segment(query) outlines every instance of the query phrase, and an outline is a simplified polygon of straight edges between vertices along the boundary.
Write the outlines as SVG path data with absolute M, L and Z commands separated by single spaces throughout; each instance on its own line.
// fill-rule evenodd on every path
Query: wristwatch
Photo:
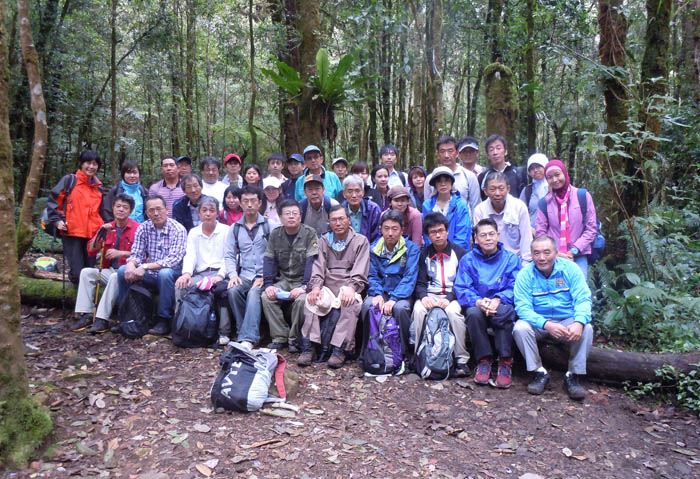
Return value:
M 579 250 L 575 247 L 572 247 L 570 251 L 571 251 L 571 253 L 575 256 L 579 254 Z
M 148 271 L 149 270 L 148 263 L 142 263 L 141 266 L 144 270 Z

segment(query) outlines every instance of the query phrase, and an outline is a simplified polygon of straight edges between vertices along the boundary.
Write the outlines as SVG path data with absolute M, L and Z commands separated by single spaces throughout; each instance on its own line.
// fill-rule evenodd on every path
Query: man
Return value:
M 459 140 L 458 147 L 459 156 L 463 167 L 472 172 L 477 177 L 485 169 L 480 165 L 478 164 L 479 150 L 479 145 L 477 140 L 471 136 L 466 136 Z
M 290 352 L 299 352 L 296 342 L 299 326 L 303 323 L 304 307 L 308 282 L 310 278 L 314 260 L 318 254 L 318 239 L 314 229 L 301 223 L 301 209 L 295 200 L 285 200 L 280 204 L 279 211 L 282 227 L 273 230 L 268 241 L 263 262 L 264 291 L 262 295 L 262 307 L 270 327 L 272 341 L 268 347 L 272 349 L 283 349 L 288 343 Z M 286 323 L 283 313 L 282 306 L 285 301 L 292 301 L 291 326 Z
M 393 316 L 398 322 L 400 331 L 402 350 L 406 357 L 411 356 L 410 343 L 411 313 L 411 301 L 416 284 L 420 251 L 417 245 L 411 241 L 403 238 L 404 219 L 402 214 L 394 210 L 386 210 L 381 217 L 381 237 L 371 246 L 368 295 L 363 304 L 362 311 L 363 321 L 369 321 L 369 310 L 371 306 L 378 306 L 384 314 Z
M 201 167 L 201 174 L 203 183 L 202 188 L 202 193 L 205 195 L 214 197 L 218 202 L 221 208 L 223 208 L 224 196 L 225 191 L 228 185 L 225 184 L 219 180 L 220 174 L 220 161 L 213 157 L 206 157 L 202 160 Z
M 388 144 L 383 146 L 382 146 L 379 152 L 380 158 L 380 163 L 386 168 L 389 173 L 389 178 L 387 186 L 389 190 L 392 186 L 407 186 L 407 176 L 406 174 L 395 169 L 395 165 L 398 159 L 398 151 L 394 145 Z
M 348 174 L 348 161 L 342 157 L 338 157 L 332 161 L 332 165 L 331 166 L 333 170 L 336 174 L 341 182 L 341 183 Z
M 304 167 L 304 159 L 302 155 L 297 153 L 289 155 L 287 159 L 287 171 L 289 176 L 287 180 L 283 182 L 282 187 L 283 196 L 287 199 L 294 199 L 296 185 L 296 181 L 302 174 Z
M 485 178 L 485 192 L 488 198 L 473 210 L 472 219 L 473 225 L 485 218 L 491 218 L 496 222 L 499 232 L 504 234 L 501 238 L 504 247 L 518 256 L 524 264 L 531 261 L 530 247 L 532 240 L 532 230 L 528 208 L 521 200 L 509 194 L 510 188 L 505 175 L 499 172 L 493 172 Z
M 161 159 L 161 172 L 164 179 L 151 185 L 148 191 L 148 196 L 159 196 L 163 197 L 166 203 L 168 216 L 172 217 L 173 206 L 175 202 L 184 195 L 184 191 L 180 187 L 179 172 L 174 158 L 169 156 Z
M 346 352 L 354 351 L 355 330 L 362 303 L 360 295 L 368 284 L 369 258 L 369 242 L 365 237 L 353 231 L 350 226 L 350 219 L 343 206 L 337 205 L 332 207 L 329 215 L 331 231 L 322 236 L 319 241 L 319 253 L 314 263 L 308 287 L 310 291 L 307 296 L 308 305 L 316 306 L 321 296 L 322 288 L 328 288 L 332 294 L 340 300 L 339 310 L 334 308 L 323 317 L 329 322 L 331 313 L 339 315 L 330 341 L 332 352 L 327 365 L 332 368 L 339 368 L 344 364 Z M 322 342 L 320 328 L 322 318 L 306 306 L 304 313 L 305 317 L 302 329 L 302 352 L 296 364 L 309 367 L 313 359 L 313 350 L 312 343 L 320 344 Z
M 331 207 L 338 205 L 338 202 L 334 199 L 325 195 L 325 190 L 323 180 L 319 175 L 309 175 L 304 178 L 304 188 L 305 198 L 299 202 L 302 214 L 302 223 L 315 229 L 319 237 L 323 235 L 329 231 L 329 214 Z
M 209 278 L 212 286 L 225 278 L 224 254 L 229 227 L 217 221 L 219 210 L 218 202 L 212 197 L 202 197 L 197 204 L 196 209 L 200 219 L 200 224 L 191 229 L 187 236 L 187 245 L 182 267 L 182 274 L 175 282 L 175 292 L 176 300 L 179 300 L 192 290 L 202 279 Z M 225 322 L 230 322 L 226 305 L 218 305 L 220 323 Z
M 423 230 L 430 240 L 430 244 L 421 248 L 418 273 L 415 291 L 415 301 L 412 318 L 416 340 L 415 349 L 417 353 L 424 323 L 429 311 L 436 307 L 444 309 L 446 313 L 455 337 L 455 352 L 457 363 L 457 376 L 467 376 L 470 372 L 467 363 L 470 357 L 466 347 L 466 325 L 462 310 L 453 287 L 459 262 L 466 252 L 462 247 L 448 240 L 448 231 L 449 223 L 446 217 L 440 213 L 427 213 L 423 221 Z
M 527 370 L 535 372 L 533 381 L 528 385 L 528 393 L 536 395 L 542 394 L 550 381 L 550 375 L 542 365 L 536 341 L 547 338 L 570 344 L 570 351 L 568 369 L 564 381 L 564 387 L 570 398 L 578 400 L 585 398 L 585 389 L 580 385 L 578 375 L 586 375 L 586 362 L 592 344 L 593 330 L 591 323 L 591 293 L 581 269 L 574 262 L 559 257 L 555 241 L 548 236 L 540 236 L 531 243 L 533 263 L 526 265 L 516 279 L 514 291 L 516 312 L 520 319 L 516 322 L 513 332 L 514 340 L 526 360 Z
M 226 174 L 221 181 L 228 186 L 233 185 L 241 188 L 243 183 L 243 179 L 240 173 L 242 166 L 242 161 L 239 155 L 232 153 L 224 157 L 224 165 Z
M 282 173 L 282 170 L 284 166 L 284 158 L 282 154 L 278 153 L 274 153 L 268 156 L 268 175 L 277 179 L 282 183 L 287 180 Z
M 364 198 L 364 182 L 360 176 L 354 174 L 347 177 L 343 182 L 343 195 L 345 200 L 342 204 L 345 206 L 354 231 L 366 237 L 371 244 L 378 239 L 380 235 L 380 223 L 381 211 L 379 206 L 371 200 Z
M 188 233 L 194 227 L 200 225 L 201 221 L 197 208 L 198 204 L 202 198 L 208 197 L 202 194 L 203 185 L 200 177 L 195 174 L 189 174 L 181 179 L 181 186 L 185 194 L 185 196 L 176 201 L 173 207 L 173 213 L 172 217 L 184 227 Z
M 297 179 L 295 186 L 295 199 L 300 202 L 304 197 L 304 178 L 308 175 L 319 175 L 323 180 L 326 195 L 330 198 L 335 198 L 342 189 L 341 183 L 335 173 L 326 170 L 323 166 L 324 158 L 320 149 L 314 145 L 309 145 L 304 149 L 303 156 L 305 169 L 302 176 Z
M 160 196 L 149 196 L 146 202 L 146 213 L 149 219 L 139 226 L 136 232 L 130 255 L 125 264 L 118 269 L 119 292 L 120 303 L 131 283 L 143 281 L 146 286 L 154 287 L 158 290 L 159 298 L 156 314 L 156 325 L 149 330 L 149 334 L 168 335 L 174 310 L 174 301 L 175 281 L 180 275 L 186 244 L 186 230 L 180 223 L 168 217 L 165 199 Z
M 187 156 L 181 156 L 176 159 L 176 163 L 180 180 L 186 176 L 192 173 L 192 160 Z
M 459 154 L 457 148 L 457 142 L 455 138 L 451 136 L 444 136 L 439 139 L 437 145 L 438 158 L 442 167 L 446 167 L 453 173 L 454 181 L 454 189 L 459 192 L 463 200 L 468 203 L 471 212 L 481 202 L 479 184 L 474 173 L 457 164 L 456 160 Z M 431 173 L 426 180 L 424 195 L 426 199 L 430 198 L 435 192 L 431 182 L 434 173 Z
M 113 214 L 116 220 L 104 224 L 94 237 L 88 242 L 87 249 L 89 256 L 95 256 L 99 251 L 104 251 L 100 270 L 96 268 L 85 268 L 81 269 L 75 307 L 75 313 L 81 316 L 72 328 L 74 332 L 82 331 L 92 325 L 88 332 L 95 334 L 104 333 L 107 329 L 109 319 L 117 300 L 118 292 L 117 269 L 124 264 L 130 252 L 139 223 L 129 218 L 135 203 L 133 198 L 125 193 L 121 193 L 115 197 L 112 206 Z M 106 285 L 98 306 L 93 324 L 93 318 L 96 284 L 99 276 L 102 285 Z
M 228 300 L 235 319 L 239 342 L 250 348 L 259 341 L 259 326 L 262 314 L 261 295 L 263 284 L 263 259 L 266 250 L 270 228 L 266 220 L 259 212 L 263 198 L 263 192 L 258 188 L 247 184 L 241 191 L 241 206 L 244 214 L 229 230 L 225 251 L 226 273 L 228 280 Z M 230 325 L 220 325 L 220 345 L 228 344 L 231 331 Z
M 486 148 L 490 164 L 489 168 L 478 176 L 478 181 L 483 191 L 487 176 L 495 172 L 500 172 L 504 174 L 510 187 L 510 194 L 518 199 L 521 191 L 527 184 L 527 175 L 524 168 L 512 166 L 506 159 L 508 153 L 506 139 L 499 135 L 490 135 L 486 141 Z M 481 196 L 484 201 L 486 198 L 486 194 L 482 191 Z
M 513 303 L 513 288 L 520 265 L 520 259 L 503 247 L 499 240 L 498 226 L 494 220 L 487 218 L 479 221 L 476 226 L 475 247 L 461 259 L 454 287 L 459 303 L 466 309 L 467 327 L 477 362 L 474 381 L 482 386 L 490 383 L 499 388 L 509 388 L 512 383 L 512 333 L 515 314 Z M 490 382 L 493 354 L 493 349 L 487 332 L 488 328 L 492 328 L 498 357 L 498 369 L 496 381 Z

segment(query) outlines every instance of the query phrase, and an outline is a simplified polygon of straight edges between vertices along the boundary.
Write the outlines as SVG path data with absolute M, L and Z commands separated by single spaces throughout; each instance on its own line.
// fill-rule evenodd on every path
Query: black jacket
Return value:
M 188 196 L 183 196 L 176 201 L 173 205 L 173 219 L 179 222 L 186 230 L 188 233 L 194 226 L 191 214 L 189 207 L 190 202 Z M 200 200 L 207 197 L 207 195 L 201 194 Z

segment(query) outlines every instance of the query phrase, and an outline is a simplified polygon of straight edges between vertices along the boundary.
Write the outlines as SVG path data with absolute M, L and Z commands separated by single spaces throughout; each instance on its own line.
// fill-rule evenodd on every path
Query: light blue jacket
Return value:
M 447 218 L 449 223 L 448 234 L 448 239 L 453 242 L 461 246 L 468 252 L 471 248 L 471 240 L 472 234 L 471 217 L 468 203 L 463 200 L 459 192 L 455 191 L 452 195 L 448 208 Z M 428 213 L 433 212 L 437 199 L 437 193 L 430 198 L 424 201 L 422 213 L 423 220 Z M 424 233 L 424 245 L 432 244 L 429 239 Z
M 591 322 L 591 307 L 592 303 L 591 292 L 581 270 L 574 262 L 561 258 L 556 258 L 551 275 L 547 279 L 536 267 L 534 262 L 527 265 L 521 270 L 516 279 L 514 290 L 516 312 L 519 318 L 534 326 L 542 329 L 546 321 L 550 319 L 560 320 L 570 318 L 585 325 Z
M 518 256 L 503 248 L 503 244 L 499 242 L 497 252 L 489 257 L 485 256 L 478 245 L 462 257 L 459 263 L 457 274 L 453 287 L 460 305 L 467 307 L 474 307 L 478 299 L 499 297 L 502 304 L 513 304 L 514 300 L 513 290 L 516 278 L 521 266 L 521 262 Z
M 338 177 L 334 172 L 326 170 L 323 166 L 321 175 L 324 181 L 324 194 L 330 198 L 337 198 L 338 193 L 342 191 L 342 186 Z M 296 181 L 294 195 L 295 200 L 299 202 L 306 197 L 304 191 L 304 180 L 308 173 L 308 168 L 305 168 L 303 173 Z

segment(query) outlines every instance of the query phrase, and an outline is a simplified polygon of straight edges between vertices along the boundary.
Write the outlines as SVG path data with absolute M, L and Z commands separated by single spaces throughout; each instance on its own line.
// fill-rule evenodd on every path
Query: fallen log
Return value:
M 592 380 L 609 383 L 622 383 L 629 380 L 633 385 L 639 382 L 652 382 L 661 380 L 654 372 L 665 365 L 672 365 L 677 371 L 688 373 L 697 368 L 696 364 L 700 363 L 700 350 L 686 353 L 670 353 L 662 354 L 615 350 L 592 347 L 587 364 L 587 378 Z M 551 368 L 563 371 L 567 371 L 569 354 L 567 347 L 561 344 L 545 342 L 539 344 L 543 363 Z
M 62 282 L 48 279 L 39 279 L 20 276 L 19 281 L 21 298 L 22 304 L 61 306 L 63 295 L 63 286 Z M 77 291 L 66 278 L 65 293 L 65 302 L 66 306 L 74 306 Z

